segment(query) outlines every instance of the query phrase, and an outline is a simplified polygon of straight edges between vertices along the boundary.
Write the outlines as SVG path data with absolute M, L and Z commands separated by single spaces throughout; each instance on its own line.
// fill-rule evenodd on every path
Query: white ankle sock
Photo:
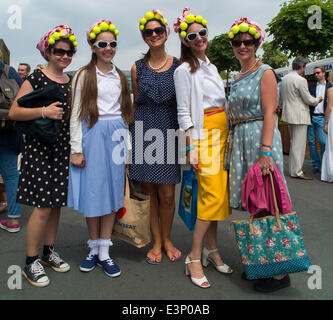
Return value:
M 99 251 L 99 239 L 95 240 L 91 240 L 89 239 L 87 243 L 88 243 L 88 246 L 90 249 L 89 255 L 98 255 Z
M 113 245 L 111 239 L 99 239 L 99 252 L 98 250 L 99 259 L 100 261 L 104 261 L 110 258 L 109 253 L 109 247 Z

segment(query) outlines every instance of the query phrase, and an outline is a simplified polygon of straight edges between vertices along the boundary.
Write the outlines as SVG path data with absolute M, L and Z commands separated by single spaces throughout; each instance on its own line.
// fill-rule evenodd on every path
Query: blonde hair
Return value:
M 328 82 L 333 85 L 333 70 L 329 72 L 328 78 Z

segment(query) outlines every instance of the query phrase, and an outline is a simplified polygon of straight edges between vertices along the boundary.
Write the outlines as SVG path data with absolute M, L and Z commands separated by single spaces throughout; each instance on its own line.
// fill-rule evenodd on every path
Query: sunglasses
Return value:
M 157 27 L 154 29 L 147 29 L 143 30 L 143 33 L 144 37 L 151 37 L 155 31 L 156 36 L 157 35 L 161 35 L 165 33 L 165 28 L 161 27 Z
M 194 41 L 198 36 L 199 34 L 201 38 L 202 37 L 206 37 L 208 34 L 208 30 L 205 28 L 202 29 L 198 31 L 200 32 L 194 33 L 190 33 L 186 36 L 186 40 L 190 41 Z
M 61 56 L 64 56 L 66 53 L 68 57 L 72 57 L 74 55 L 74 51 L 72 50 L 66 50 L 59 48 L 54 48 L 53 47 L 52 52 L 55 56 L 63 57 Z
M 314 72 L 314 75 L 321 74 L 321 72 Z
M 105 48 L 109 45 L 112 48 L 116 48 L 117 46 L 117 41 L 114 40 L 109 42 L 105 41 L 99 41 L 93 44 L 95 47 L 99 48 L 103 49 L 101 48 Z
M 232 40 L 231 43 L 233 47 L 239 47 L 243 44 L 242 43 L 247 47 L 250 46 L 255 45 L 257 44 L 257 40 L 253 39 L 248 39 L 250 40 Z

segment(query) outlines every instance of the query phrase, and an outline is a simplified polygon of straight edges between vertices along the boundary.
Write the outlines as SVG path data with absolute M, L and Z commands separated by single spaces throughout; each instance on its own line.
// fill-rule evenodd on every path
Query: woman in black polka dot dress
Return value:
M 55 143 L 46 143 L 27 135 L 25 136 L 23 156 L 21 161 L 20 178 L 17 199 L 19 203 L 34 207 L 27 226 L 27 250 L 26 265 L 23 270 L 23 274 L 30 284 L 40 287 L 49 285 L 49 280 L 42 265 L 46 265 L 58 272 L 65 272 L 70 270 L 69 264 L 62 260 L 54 248 L 59 221 L 61 208 L 67 205 L 67 194 L 70 146 L 69 145 L 69 116 L 68 118 L 71 78 L 62 71 L 71 63 L 76 46 L 75 37 L 68 26 L 59 26 L 47 33 L 37 46 L 43 56 L 48 62 L 47 67 L 41 70 L 37 70 L 31 74 L 23 84 L 10 111 L 9 115 L 13 120 L 24 121 L 45 118 L 62 121 L 62 129 Z M 19 98 L 35 90 L 45 88 L 57 84 L 58 84 L 64 97 L 63 102 L 56 102 L 41 108 L 22 108 L 16 102 Z M 42 242 L 44 242 L 43 259 L 39 260 L 39 249 Z

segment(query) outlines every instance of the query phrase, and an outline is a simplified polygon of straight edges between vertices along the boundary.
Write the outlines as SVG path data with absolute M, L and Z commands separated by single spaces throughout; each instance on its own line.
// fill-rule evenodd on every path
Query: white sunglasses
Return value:
M 190 41 L 194 41 L 198 36 L 199 34 L 202 37 L 206 37 L 208 34 L 208 30 L 205 28 L 203 28 L 196 33 L 190 33 L 186 36 L 186 40 Z
M 101 41 L 103 40 L 99 41 L 93 44 L 93 46 L 97 47 L 98 48 L 105 48 L 109 45 L 112 48 L 116 48 L 117 46 L 117 41 L 114 40 L 109 42 L 107 41 Z

